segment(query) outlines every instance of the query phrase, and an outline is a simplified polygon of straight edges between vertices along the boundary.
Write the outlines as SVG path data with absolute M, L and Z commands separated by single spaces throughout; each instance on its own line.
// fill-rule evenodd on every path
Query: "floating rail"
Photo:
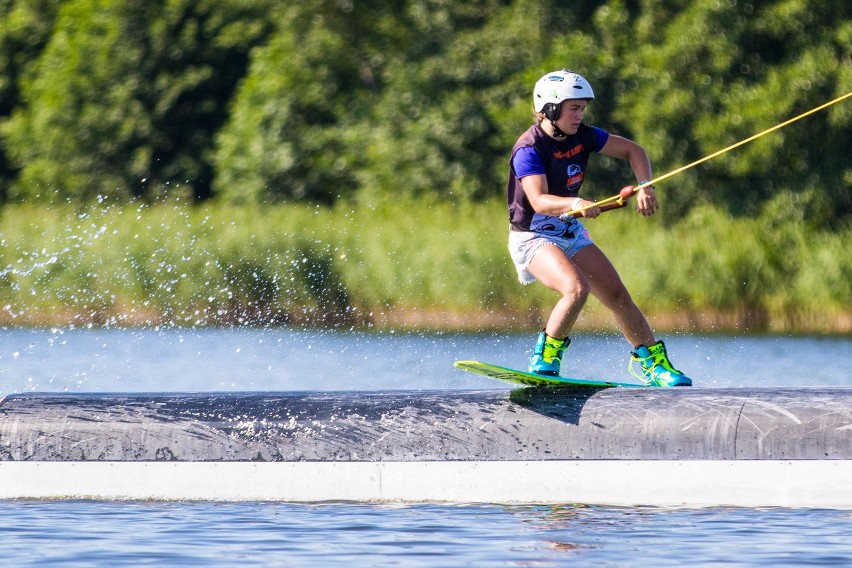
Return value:
M 707 505 L 832 507 L 852 508 L 852 388 L 705 389 L 524 389 L 509 391 L 453 391 L 76 394 L 16 394 L 0 400 L 0 498 L 195 499 L 211 500 L 362 501 L 531 503 L 575 502 L 620 505 L 702 506 Z

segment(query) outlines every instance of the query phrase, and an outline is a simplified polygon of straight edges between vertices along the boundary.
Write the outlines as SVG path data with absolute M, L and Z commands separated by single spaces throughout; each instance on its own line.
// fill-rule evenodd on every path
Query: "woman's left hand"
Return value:
M 637 211 L 644 216 L 649 217 L 653 215 L 659 208 L 659 203 L 656 196 L 655 191 L 653 186 L 647 186 L 640 189 L 637 194 Z

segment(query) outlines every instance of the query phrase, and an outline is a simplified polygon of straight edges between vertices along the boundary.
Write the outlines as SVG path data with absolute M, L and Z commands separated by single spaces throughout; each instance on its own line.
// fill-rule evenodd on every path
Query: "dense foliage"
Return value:
M 320 0 L 305 3 L 265 0 L 0 0 L 0 198 L 6 202 L 73 202 L 154 200 L 166 195 L 243 202 L 374 200 L 378 195 L 405 193 L 460 201 L 498 196 L 504 191 L 506 150 L 530 121 L 530 91 L 535 78 L 554 68 L 571 67 L 591 80 L 598 95 L 586 120 L 637 140 L 648 148 L 660 175 L 852 90 L 852 5 L 846 0 L 784 0 L 725 2 L 714 0 L 579 0 L 568 3 L 531 0 L 404 0 Z M 852 102 L 846 101 L 670 180 L 664 190 L 669 212 L 680 214 L 700 200 L 722 204 L 735 214 L 756 214 L 772 199 L 792 199 L 815 224 L 838 228 L 852 218 Z M 601 159 L 589 192 L 601 198 L 631 179 L 623 166 Z

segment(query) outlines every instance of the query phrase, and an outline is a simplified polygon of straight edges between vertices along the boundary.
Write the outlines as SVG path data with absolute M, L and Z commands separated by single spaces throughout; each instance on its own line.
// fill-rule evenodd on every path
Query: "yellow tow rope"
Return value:
M 774 126 L 693 162 L 634 187 L 629 186 L 623 189 L 621 193 L 596 202 L 582 208 L 563 214 L 562 218 L 577 217 L 585 211 L 599 206 L 604 210 L 616 209 L 626 205 L 626 200 L 641 189 L 650 186 L 667 179 L 684 171 L 723 154 L 738 147 L 750 142 L 837 103 L 851 96 L 852 91 L 830 101 Z

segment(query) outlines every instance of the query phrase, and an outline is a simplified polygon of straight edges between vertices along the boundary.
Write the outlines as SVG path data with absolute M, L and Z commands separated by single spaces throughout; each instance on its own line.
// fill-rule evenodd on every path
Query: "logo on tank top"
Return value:
M 567 171 L 566 188 L 571 191 L 578 190 L 583 181 L 584 177 L 583 171 L 581 166 L 577 164 L 568 164 Z

